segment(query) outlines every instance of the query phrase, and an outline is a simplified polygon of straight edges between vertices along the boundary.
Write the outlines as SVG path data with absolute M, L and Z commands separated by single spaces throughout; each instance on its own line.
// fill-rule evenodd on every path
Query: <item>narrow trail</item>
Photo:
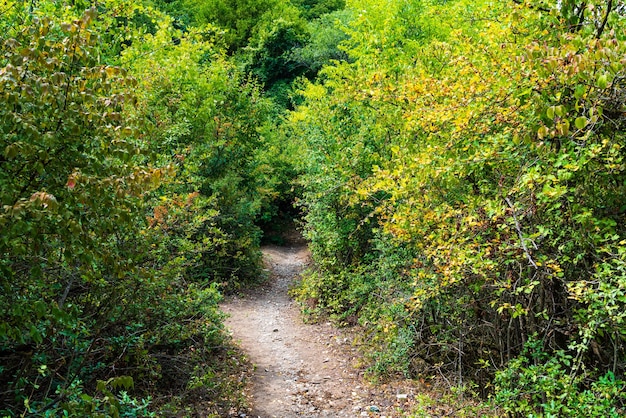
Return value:
M 288 290 L 309 260 L 309 253 L 305 245 L 300 244 L 289 247 L 268 246 L 262 249 L 266 263 L 273 277 L 264 285 L 243 296 L 230 298 L 222 304 L 222 308 L 229 316 L 226 323 L 234 338 L 255 366 L 251 390 L 252 413 L 246 416 L 266 418 L 313 417 L 356 417 L 363 416 L 396 417 L 405 416 L 402 412 L 411 402 L 415 392 L 413 388 L 383 387 L 375 388 L 363 381 L 361 371 L 354 367 L 357 354 L 350 338 L 328 323 L 316 324 L 303 324 L 298 307 L 289 297 Z

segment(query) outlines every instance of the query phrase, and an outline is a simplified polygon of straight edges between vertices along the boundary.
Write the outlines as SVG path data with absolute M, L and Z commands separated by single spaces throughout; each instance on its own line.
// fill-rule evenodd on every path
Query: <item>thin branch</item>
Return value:
M 532 258 L 528 249 L 525 242 L 525 239 L 521 230 L 521 226 L 517 217 L 516 212 L 514 208 L 512 203 L 508 197 L 506 197 L 505 200 L 507 204 L 508 204 L 512 211 L 515 223 L 516 229 L 518 233 L 520 240 L 522 248 L 528 260 L 533 267 L 537 269 L 538 267 Z
M 580 30 L 583 26 L 584 21 L 585 17 L 585 11 L 587 7 L 587 4 L 588 3 L 584 2 L 578 6 L 578 11 L 577 16 L 578 20 L 576 24 L 571 28 L 571 32 L 576 32 Z
M 597 31 L 596 38 L 599 39 L 602 35 L 608 20 L 609 15 L 612 10 L 613 6 L 613 0 L 608 0 L 606 12 L 604 16 L 603 20 L 600 26 Z
M 68 296 L 74 281 L 74 276 L 72 275 L 65 289 L 63 294 L 58 303 L 59 308 L 62 309 L 66 299 Z

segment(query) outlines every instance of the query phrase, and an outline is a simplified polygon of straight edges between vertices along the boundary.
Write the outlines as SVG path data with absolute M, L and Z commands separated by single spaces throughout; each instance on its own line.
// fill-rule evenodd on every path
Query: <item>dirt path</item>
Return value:
M 225 323 L 255 367 L 251 391 L 252 413 L 247 417 L 315 417 L 404 416 L 402 410 L 412 402 L 413 389 L 395 388 L 375 389 L 361 380 L 362 373 L 353 366 L 357 357 L 351 339 L 329 324 L 304 324 L 297 307 L 288 295 L 288 289 L 308 261 L 309 255 L 307 248 L 301 244 L 288 247 L 269 246 L 262 249 L 273 278 L 263 286 L 242 297 L 229 298 L 221 307 L 230 316 Z

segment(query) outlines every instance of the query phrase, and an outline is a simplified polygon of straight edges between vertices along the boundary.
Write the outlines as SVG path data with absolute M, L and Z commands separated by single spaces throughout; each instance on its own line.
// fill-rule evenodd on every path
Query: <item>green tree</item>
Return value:
M 326 14 L 329 14 L 336 11 L 344 9 L 345 5 L 345 0 L 293 0 L 292 3 L 299 8 L 302 12 L 303 17 L 309 21 L 320 17 Z
M 0 344 L 12 361 L 2 371 L 2 380 L 11 389 L 2 396 L 15 395 L 6 405 L 22 407 L 24 397 L 36 411 L 35 401 L 40 401 L 39 408 L 47 409 L 63 398 L 61 392 L 83 378 L 84 365 L 93 361 L 95 340 L 124 313 L 119 304 L 126 295 L 119 291 L 142 276 L 137 269 L 141 253 L 133 249 L 137 240 L 135 233 L 141 222 L 142 194 L 156 187 L 171 171 L 166 167 L 156 168 L 135 157 L 141 149 L 139 138 L 140 122 L 124 116 L 136 99 L 130 92 L 137 84 L 122 68 L 100 63 L 99 35 L 92 27 L 97 13 L 94 7 L 72 23 L 61 23 L 50 18 L 26 14 L 17 3 L 11 12 L 16 26 L 3 34 L 4 53 L 0 88 L 5 104 L 1 109 L 3 155 L 0 159 L 0 200 L 3 206 L 0 223 L 3 233 L 0 241 L 2 288 Z M 29 393 L 40 385 L 48 387 L 30 400 Z
M 0 200 L 2 204 L 0 215 L 0 355 L 3 359 L 0 373 L 2 414 L 44 416 L 65 413 L 78 416 L 106 414 L 111 416 L 149 414 L 149 399 L 138 400 L 116 391 L 133 389 L 140 397 L 177 387 L 178 394 L 192 388 L 192 381 L 204 381 L 225 366 L 216 360 L 225 352 L 225 338 L 217 305 L 220 296 L 216 284 L 201 280 L 190 282 L 190 268 L 197 260 L 196 248 L 176 235 L 177 228 L 184 235 L 206 220 L 197 243 L 218 234 L 224 247 L 234 239 L 209 224 L 220 213 L 216 195 L 202 201 L 173 183 L 175 170 L 190 175 L 175 164 L 183 157 L 168 153 L 182 148 L 155 143 L 183 126 L 163 125 L 164 134 L 155 129 L 155 114 L 146 114 L 144 86 L 162 90 L 161 79 L 136 79 L 122 66 L 110 65 L 125 59 L 116 55 L 121 49 L 136 49 L 153 37 L 149 31 L 131 31 L 133 41 L 125 47 L 107 48 L 110 24 L 128 11 L 130 17 L 138 10 L 123 3 L 108 2 L 100 17 L 94 7 L 82 14 L 53 2 L 39 2 L 31 9 L 29 4 L 11 3 L 3 16 L 0 93 L 6 106 L 0 108 Z M 178 225 L 164 229 L 165 214 L 156 202 L 164 199 L 172 204 Z M 148 9 L 141 9 L 162 26 L 169 27 L 169 19 Z M 169 250 L 178 239 L 190 251 L 171 254 Z M 170 28 L 162 35 L 168 48 L 176 45 Z M 195 388 L 215 394 L 221 383 Z M 215 77 L 229 81 L 228 69 Z M 178 97 L 172 92 L 165 102 L 175 103 Z M 204 212 L 191 217 L 190 206 Z
M 300 297 L 348 324 L 357 318 L 371 330 L 368 341 L 375 350 L 373 371 L 418 374 L 447 370 L 459 386 L 471 382 L 488 389 L 497 370 L 502 372 L 497 390 L 507 392 L 507 409 L 522 414 L 581 414 L 596 393 L 605 393 L 607 402 L 593 411 L 597 416 L 622 413 L 624 376 L 622 325 L 622 260 L 624 231 L 621 226 L 623 185 L 621 92 L 623 15 L 607 1 L 588 6 L 582 26 L 572 32 L 565 3 L 494 6 L 485 2 L 425 2 L 347 3 L 358 12 L 347 30 L 347 62 L 324 68 L 322 81 L 304 86 L 302 105 L 290 115 L 290 125 L 304 150 L 302 181 L 307 224 L 305 230 L 318 266 L 303 282 Z M 530 393 L 541 393 L 544 388 L 559 388 L 549 404 L 527 403 Z M 537 358 L 517 357 L 535 336 L 542 343 Z M 556 378 L 565 369 L 569 380 Z
M 197 244 L 197 263 L 190 266 L 190 274 L 196 278 L 211 281 L 228 281 L 235 286 L 239 280 L 251 280 L 260 275 L 260 254 L 258 250 L 260 231 L 255 222 L 273 197 L 272 167 L 260 164 L 257 157 L 268 145 L 258 130 L 273 112 L 272 104 L 260 95 L 260 86 L 240 72 L 226 57 L 224 52 L 204 40 L 205 31 L 192 31 L 183 36 L 166 23 L 154 36 L 148 36 L 140 46 L 131 48 L 124 54 L 124 61 L 141 82 L 140 110 L 145 117 L 151 119 L 152 147 L 155 154 L 163 156 L 175 156 L 179 180 L 162 190 L 163 196 L 157 207 L 170 211 L 174 202 L 185 201 L 188 194 L 198 194 L 187 209 L 195 218 L 204 220 L 182 235 Z M 206 208 L 213 208 L 215 214 L 209 217 L 205 212 Z M 173 37 L 180 40 L 175 44 L 170 41 Z
M 201 27 L 207 24 L 212 24 L 224 31 L 222 35 L 229 50 L 232 53 L 247 45 L 251 37 L 256 34 L 258 23 L 265 21 L 269 21 L 280 18 L 289 19 L 293 17 L 295 10 L 289 3 L 276 0 L 212 0 L 208 1 L 202 0 L 176 0 L 172 2 L 161 1 L 156 4 L 166 3 L 163 8 L 186 25 Z
M 349 39 L 346 30 L 353 14 L 350 10 L 341 10 L 321 16 L 319 19 L 309 22 L 308 26 L 309 40 L 304 46 L 294 48 L 289 52 L 290 58 L 301 70 L 304 75 L 309 79 L 313 80 L 324 66 L 334 63 L 348 60 L 348 54 L 342 49 L 341 45 Z

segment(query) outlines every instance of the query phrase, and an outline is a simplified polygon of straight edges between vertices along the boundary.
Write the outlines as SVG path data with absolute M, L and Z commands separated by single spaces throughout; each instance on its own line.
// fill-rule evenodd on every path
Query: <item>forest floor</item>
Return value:
M 327 322 L 308 324 L 304 322 L 297 305 L 289 296 L 289 290 L 309 261 L 309 253 L 305 244 L 299 240 L 294 240 L 284 246 L 264 246 L 263 252 L 266 265 L 271 274 L 271 279 L 246 293 L 228 298 L 221 307 L 229 316 L 225 324 L 254 367 L 248 393 L 251 410 L 238 416 L 245 417 L 357 417 L 362 416 L 395 417 L 408 416 L 422 396 L 413 381 L 402 381 L 373 386 L 363 378 L 364 371 L 358 366 L 360 355 L 348 330 L 339 329 Z

